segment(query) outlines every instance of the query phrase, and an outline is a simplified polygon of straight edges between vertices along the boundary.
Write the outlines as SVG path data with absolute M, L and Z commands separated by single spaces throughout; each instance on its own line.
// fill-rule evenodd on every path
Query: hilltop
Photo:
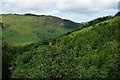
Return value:
M 23 15 L 15 14 L 3 14 L 2 16 L 3 20 L 2 25 L 3 23 L 2 29 L 3 27 L 3 40 L 5 41 L 9 44 L 13 46 L 24 46 L 24 45 L 42 41 L 49 40 L 56 38 L 61 35 L 66 33 L 71 30 L 76 29 L 78 26 L 79 28 L 81 24 L 77 23 L 74 22 L 69 20 L 63 19 L 53 16 L 42 15 L 28 14 Z

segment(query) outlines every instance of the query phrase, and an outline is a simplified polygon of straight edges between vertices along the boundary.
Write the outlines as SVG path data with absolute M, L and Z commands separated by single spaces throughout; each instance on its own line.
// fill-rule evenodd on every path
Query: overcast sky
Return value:
M 65 19 L 69 19 L 74 21 L 77 22 L 83 22 L 87 21 L 103 16 L 110 15 L 114 15 L 118 10 L 118 1 L 120 0 L 1 0 L 0 3 L 0 4 L 2 8 L 0 9 L 0 13 L 6 14 L 9 13 L 16 14 L 14 13 L 19 14 L 21 14 L 30 13 L 42 15 L 48 15 L 57 16 Z

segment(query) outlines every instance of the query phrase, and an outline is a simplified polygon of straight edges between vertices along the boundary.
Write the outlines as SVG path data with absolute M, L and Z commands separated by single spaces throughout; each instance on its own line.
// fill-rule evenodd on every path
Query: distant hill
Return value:
M 115 16 L 120 16 L 120 11 L 116 13 Z
M 91 25 L 88 27 L 84 28 L 81 30 L 74 31 L 69 34 L 53 40 L 52 41 L 41 44 L 42 43 L 36 43 L 32 45 L 27 46 L 22 49 L 18 51 L 15 52 L 19 56 L 15 56 L 11 64 L 12 64 L 10 68 L 11 73 L 10 77 L 13 78 L 61 78 L 109 78 L 120 78 L 120 72 L 119 53 L 120 47 L 118 37 L 119 39 L 119 36 L 118 31 L 119 33 L 120 15 L 105 21 L 99 22 L 97 24 Z
M 18 14 L 4 14 L 2 15 L 3 21 L 3 27 L 2 25 L 3 31 L 3 38 L 7 43 L 8 41 L 8 44 L 15 46 L 23 46 L 27 44 L 33 43 L 46 40 L 50 40 L 55 38 L 65 33 L 78 27 L 80 27 L 80 24 L 78 23 L 72 22 L 74 21 L 67 20 L 52 16 L 39 15 L 31 14 L 20 15 Z

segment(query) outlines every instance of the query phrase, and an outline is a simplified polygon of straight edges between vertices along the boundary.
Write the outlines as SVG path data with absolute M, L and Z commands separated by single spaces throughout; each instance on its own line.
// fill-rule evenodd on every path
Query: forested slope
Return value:
M 22 52 L 17 52 L 18 56 L 14 57 L 13 61 L 11 63 L 12 66 L 10 67 L 9 68 L 11 72 L 10 78 L 62 78 L 60 77 L 64 78 L 116 78 L 120 77 L 120 69 L 119 64 L 120 66 L 119 59 L 120 56 L 119 53 L 120 48 L 119 43 L 119 33 L 118 35 L 119 30 L 120 18 L 119 16 L 117 16 L 113 18 L 112 19 L 97 23 L 98 24 L 92 25 L 81 30 L 75 31 L 69 34 L 70 35 L 63 36 L 59 38 L 52 40 L 54 41 L 47 42 L 43 44 L 37 43 Z

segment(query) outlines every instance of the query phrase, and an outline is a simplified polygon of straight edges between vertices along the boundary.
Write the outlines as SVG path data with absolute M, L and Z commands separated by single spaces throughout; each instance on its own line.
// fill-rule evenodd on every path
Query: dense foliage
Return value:
M 38 43 L 33 44 L 26 46 L 20 51 L 16 51 L 18 55 L 14 58 L 9 69 L 11 72 L 10 78 L 62 78 L 111 78 L 118 78 L 120 77 L 119 56 L 120 58 L 119 51 L 120 48 L 118 38 L 119 37 L 118 30 L 120 22 L 120 17 L 118 16 L 108 20 L 107 20 L 85 28 L 81 30 L 75 31 L 69 34 L 70 35 L 63 36 L 61 37 L 48 42 Z
M 55 37 L 51 39 L 50 38 L 42 40 L 36 43 L 29 44 L 25 46 L 18 47 L 14 47 L 6 43 L 8 42 L 9 44 L 9 39 L 8 41 L 6 40 L 10 38 L 5 39 L 4 35 L 8 35 L 9 32 L 5 34 L 5 31 L 10 29 L 17 30 L 19 29 L 18 27 L 15 29 L 16 25 L 20 26 L 19 25 L 18 23 L 12 23 L 12 27 L 10 24 L 10 26 L 8 25 L 9 28 L 5 28 L 5 24 L 0 23 L 1 27 L 3 24 L 3 30 L 5 30 L 3 33 L 3 43 L 2 45 L 3 53 L 2 57 L 3 61 L 3 78 L 67 78 L 116 78 L 120 79 L 120 53 L 120 33 L 119 35 L 120 26 L 119 28 L 120 22 L 120 17 L 118 12 L 114 17 L 109 16 L 92 20 L 92 21 L 88 22 L 80 27 L 75 30 L 69 31 L 66 34 L 62 35 L 60 34 L 57 38 Z M 32 18 L 37 17 L 41 17 L 42 16 L 31 14 L 26 14 L 24 19 L 32 17 Z M 72 22 L 67 20 L 62 20 L 65 21 L 64 25 L 70 25 L 69 30 L 73 29 L 71 25 Z M 21 17 L 23 17 L 23 16 L 16 14 L 17 17 L 16 20 L 18 19 L 18 15 L 19 17 L 22 21 Z M 46 20 L 45 24 L 48 23 L 48 26 L 52 24 L 53 24 L 52 22 L 50 23 Z M 47 19 L 51 19 L 51 17 L 45 16 Z M 77 24 L 73 24 L 73 26 L 79 25 Z M 64 27 L 64 29 L 68 29 L 68 27 Z M 12 17 L 14 16 L 12 15 L 8 15 Z M 53 27 L 50 28 L 54 30 L 53 25 Z M 44 36 L 48 37 L 48 34 Z M 54 21 L 54 24 L 57 24 Z M 25 27 L 28 28 L 30 27 Z M 61 28 L 60 31 L 62 30 Z M 17 38 L 16 41 L 18 40 Z M 52 19 L 53 20 L 53 16 Z
M 5 42 L 3 40 L 2 46 L 2 50 L 3 48 L 2 53 L 3 53 L 2 56 L 2 76 L 5 78 L 10 78 L 10 77 L 11 71 L 10 73 L 9 67 L 12 65 L 10 64 L 13 59 L 13 55 L 15 55 L 14 52 L 15 54 L 15 49 L 9 45 Z

